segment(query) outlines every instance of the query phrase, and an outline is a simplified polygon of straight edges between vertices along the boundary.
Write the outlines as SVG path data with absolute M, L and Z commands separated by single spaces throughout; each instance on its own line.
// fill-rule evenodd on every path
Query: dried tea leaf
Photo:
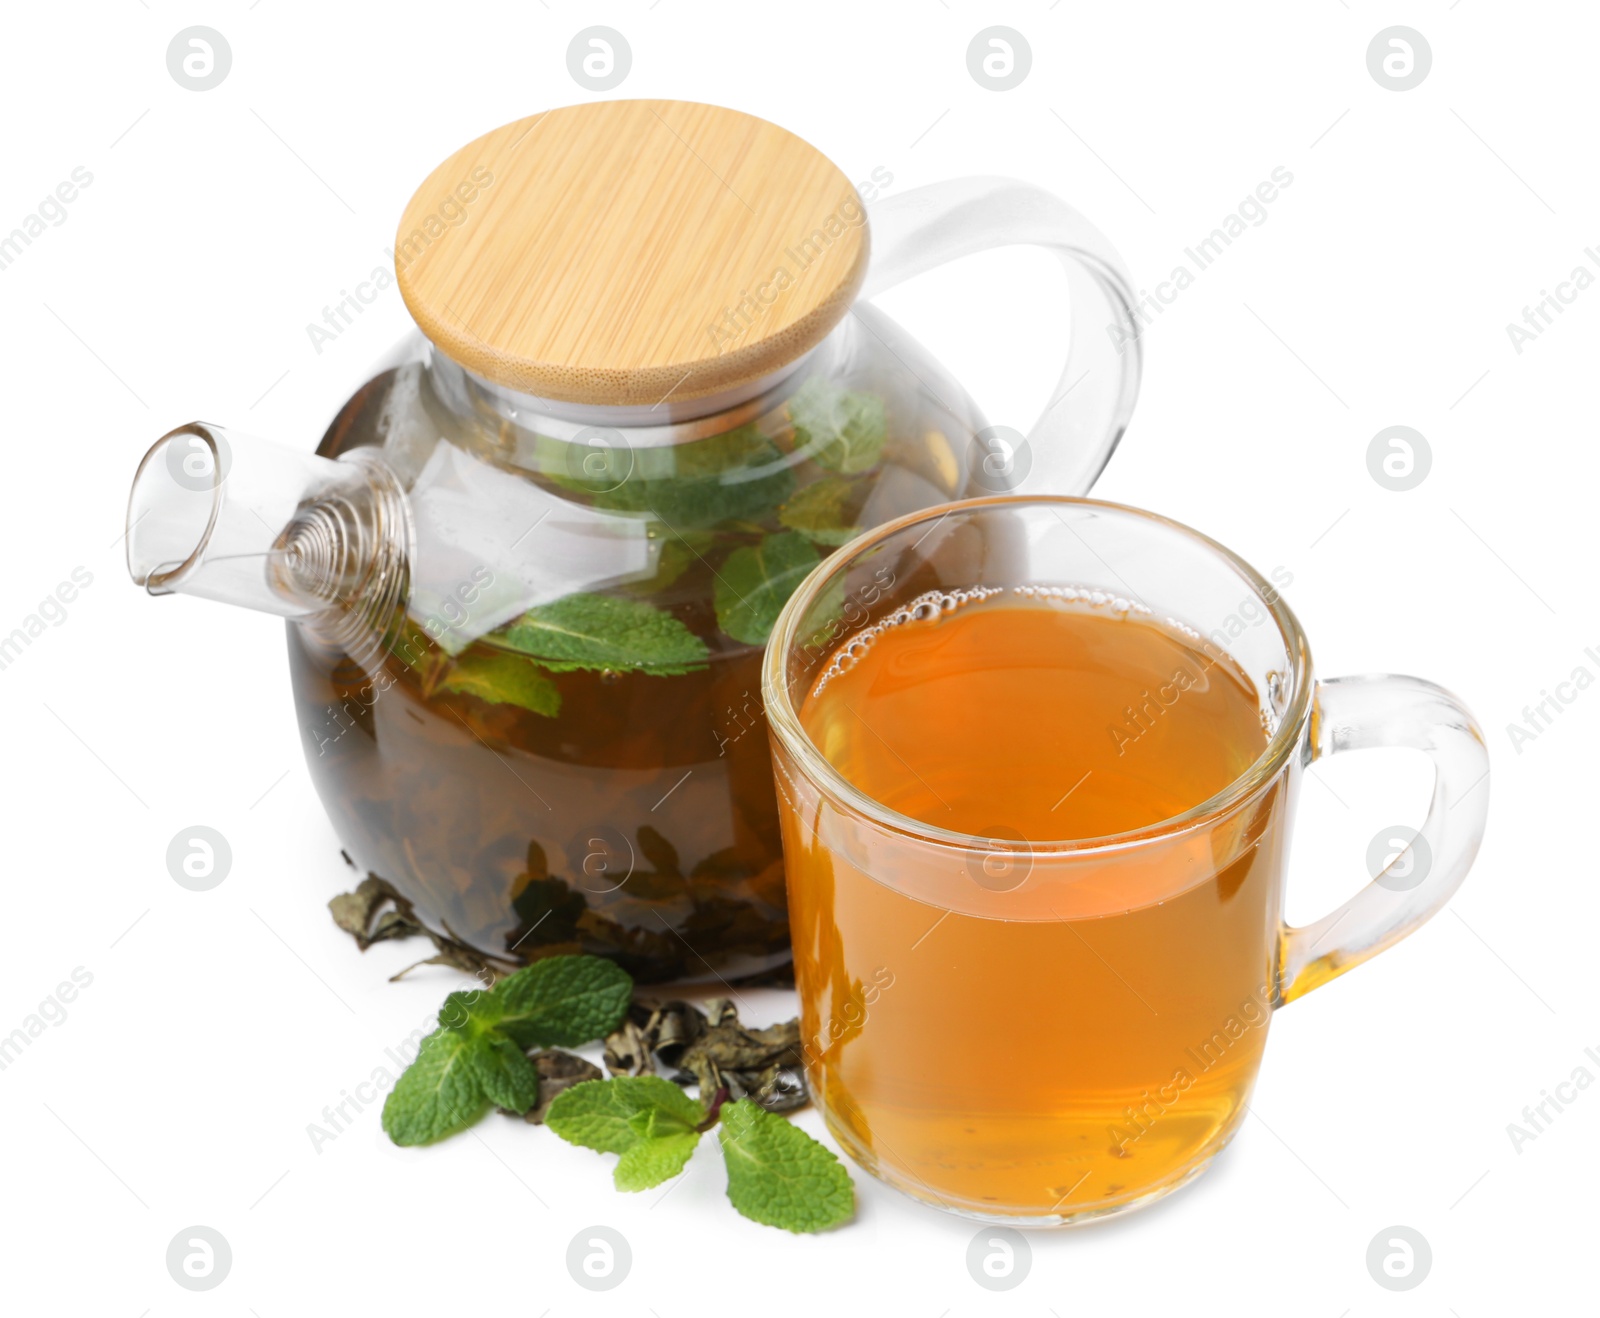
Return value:
M 607 1071 L 614 1076 L 636 1076 L 654 1073 L 653 1040 L 646 1028 L 649 1018 L 648 1012 L 637 1004 L 632 1004 L 626 1017 L 606 1038 L 603 1058 Z
M 799 1023 L 795 1020 L 757 1030 L 741 1026 L 734 1002 L 720 997 L 707 1002 L 705 1010 L 683 1000 L 671 1000 L 649 1009 L 635 1001 L 624 1021 L 606 1040 L 605 1065 L 613 1076 L 653 1075 L 659 1065 L 668 1069 L 674 1084 L 697 1086 L 703 1099 L 725 1089 L 735 1098 L 747 1098 L 772 1112 L 788 1111 L 803 1105 L 810 1099 L 801 1067 Z
M 762 1070 L 771 1065 L 797 1066 L 802 1062 L 798 1019 L 753 1031 L 741 1025 L 734 1014 L 719 1019 L 712 1014 L 705 1034 L 681 1054 L 678 1064 L 693 1071 L 700 1059 L 708 1059 L 724 1070 Z
M 449 933 L 439 934 L 429 929 L 416 917 L 412 903 L 378 875 L 369 874 L 354 892 L 339 895 L 329 901 L 329 909 L 337 925 L 353 936 L 361 952 L 376 942 L 421 936 L 429 938 L 435 945 L 436 955 L 405 968 L 391 977 L 391 982 L 399 980 L 421 965 L 440 964 L 491 981 L 504 973 L 505 959 L 487 956 Z
M 676 1065 L 693 1074 L 702 1096 L 726 1087 L 735 1099 L 747 1097 L 774 1112 L 802 1106 L 809 1098 L 800 1069 L 803 1060 L 798 1019 L 759 1029 L 748 1029 L 739 1023 L 736 1006 L 729 999 L 713 999 L 706 1004 L 707 1024 L 704 1033 L 678 1055 Z
M 539 1080 L 538 1103 L 526 1112 L 524 1119 L 531 1124 L 543 1124 L 550 1106 L 560 1094 L 580 1083 L 603 1078 L 601 1070 L 589 1061 L 573 1053 L 553 1049 L 537 1053 L 531 1060 Z
M 754 1073 L 748 1072 L 729 1073 L 729 1079 L 738 1079 L 741 1092 L 736 1092 L 730 1083 L 730 1094 L 735 1098 L 745 1097 L 770 1112 L 779 1113 L 798 1109 L 806 1104 L 810 1097 L 803 1070 L 775 1064 L 754 1076 L 754 1084 L 747 1083 Z
M 659 1006 L 650 1015 L 645 1032 L 652 1044 L 657 1057 L 668 1067 L 678 1068 L 685 1050 L 704 1036 L 708 1023 L 705 1013 L 690 1003 L 674 999 Z
M 329 901 L 328 906 L 336 924 L 355 939 L 359 950 L 364 951 L 375 942 L 409 937 L 426 931 L 416 918 L 411 904 L 383 879 L 369 873 L 354 892 L 337 895 Z
M 403 939 L 420 935 L 427 936 L 427 929 L 408 911 L 392 908 L 380 913 L 376 920 L 371 926 L 367 940 L 369 944 L 382 941 Z
M 376 903 L 369 901 L 368 896 L 359 889 L 355 892 L 340 894 L 329 900 L 328 906 L 337 926 L 354 937 L 363 952 L 369 944 L 368 931 L 371 913 Z

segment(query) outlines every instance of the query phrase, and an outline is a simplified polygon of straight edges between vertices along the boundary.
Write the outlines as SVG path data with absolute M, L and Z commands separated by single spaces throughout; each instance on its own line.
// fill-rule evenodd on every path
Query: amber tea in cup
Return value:
M 1014 1204 L 1046 1192 L 1087 1203 L 1120 1193 L 1132 1174 L 1174 1176 L 1238 1121 L 1266 1032 L 1264 983 L 1271 865 L 1282 832 L 1271 819 L 1260 844 L 1236 863 L 1212 870 L 1179 899 L 1096 919 L 1077 919 L 1070 896 L 1059 899 L 1059 919 L 1016 923 L 935 917 L 867 877 L 833 875 L 827 856 L 812 851 L 794 867 L 801 926 L 822 936 L 797 941 L 797 964 L 807 981 L 827 979 L 833 968 L 810 959 L 847 939 L 871 961 L 890 965 L 903 953 L 943 973 L 902 975 L 874 1007 L 872 1043 L 842 1049 L 829 1079 L 839 1125 L 861 1146 L 882 1145 L 971 1200 Z M 1249 767 L 1267 745 L 1250 680 L 1161 623 L 1078 603 L 1002 597 L 971 600 L 947 618 L 889 631 L 809 695 L 799 714 L 814 743 L 853 786 L 916 820 L 967 833 L 1012 839 L 1109 835 L 1144 826 L 1199 805 Z M 974 859 L 972 881 L 1001 891 L 1020 878 L 1026 861 L 1003 844 Z M 1185 1050 L 1212 1045 L 1212 1026 L 1242 1015 L 1250 1027 L 1221 1039 L 1214 1058 Z M 1053 1004 L 1102 1003 L 1082 1018 L 1043 1028 Z M 955 1154 L 983 1111 L 983 1158 L 972 1162 Z M 811 903 L 836 880 L 829 914 Z M 981 984 L 984 992 L 949 995 L 950 984 Z M 943 1070 L 949 1078 L 934 1089 L 921 1079 Z M 1163 1105 L 1158 1077 L 1174 1092 Z
M 954 1210 L 1005 1220 L 1067 1222 L 1130 1208 L 1174 1189 L 1203 1169 L 1241 1124 L 1274 1009 L 1401 936 L 1440 905 L 1464 875 L 1481 832 L 1484 797 L 1423 825 L 1432 867 L 1395 862 L 1341 911 L 1309 929 L 1287 929 L 1280 918 L 1291 806 L 1303 763 L 1334 748 L 1410 744 L 1431 752 L 1453 800 L 1483 772 L 1487 758 L 1470 716 L 1440 689 L 1403 677 L 1313 684 L 1304 638 L 1274 588 L 1221 548 L 1168 521 L 1109 505 L 1076 500 L 997 499 L 957 505 L 894 523 L 812 576 L 780 620 L 767 664 L 798 987 L 813 1089 L 836 1138 L 861 1164 L 913 1195 Z

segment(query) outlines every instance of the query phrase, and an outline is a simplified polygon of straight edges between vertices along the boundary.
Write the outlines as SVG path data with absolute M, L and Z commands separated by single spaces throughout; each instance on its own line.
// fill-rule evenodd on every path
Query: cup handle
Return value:
M 1133 331 L 1131 280 L 1116 249 L 1087 219 L 1054 195 L 1019 181 L 994 177 L 975 177 L 938 183 L 879 200 L 870 210 L 872 257 L 861 295 L 869 298 L 911 277 L 969 254 L 1009 245 L 1037 245 L 1056 252 L 1066 272 L 1073 329 L 1068 360 L 1047 405 L 1026 436 L 1027 460 L 1014 492 L 1083 495 L 1092 487 L 1122 436 L 1137 397 L 1142 369 L 1142 340 Z
M 1279 974 L 1282 1004 L 1292 1001 L 1396 943 L 1431 918 L 1460 886 L 1478 851 L 1485 827 L 1489 789 L 1489 758 L 1482 731 L 1467 708 L 1448 691 L 1430 682 L 1406 676 L 1377 675 L 1333 679 L 1316 684 L 1308 758 L 1314 760 L 1349 750 L 1402 746 L 1426 751 L 1435 765 L 1436 778 L 1428 813 L 1416 839 L 1395 855 L 1383 871 L 1348 901 L 1313 925 L 1280 928 Z

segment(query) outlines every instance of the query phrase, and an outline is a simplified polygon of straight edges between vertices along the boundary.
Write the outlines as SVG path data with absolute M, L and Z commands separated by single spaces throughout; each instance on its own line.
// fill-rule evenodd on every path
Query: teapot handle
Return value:
M 1037 245 L 1057 253 L 1067 274 L 1073 328 L 1068 360 L 1048 403 L 1021 444 L 984 432 L 977 437 L 993 455 L 984 466 L 994 474 L 1016 478 L 1005 485 L 1012 492 L 1083 495 L 1093 486 L 1123 434 L 1137 397 L 1142 367 L 1142 343 L 1134 326 L 1131 281 L 1116 249 L 1086 218 L 1051 193 L 1019 181 L 994 176 L 944 181 L 880 200 L 871 209 L 872 256 L 861 297 L 871 297 L 912 277 L 966 255 L 1009 245 Z M 1004 465 L 1001 471 L 989 466 L 996 459 Z

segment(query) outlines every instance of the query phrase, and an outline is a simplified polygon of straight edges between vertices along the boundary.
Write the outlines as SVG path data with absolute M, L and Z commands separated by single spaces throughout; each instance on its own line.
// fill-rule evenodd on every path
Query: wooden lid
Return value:
M 399 287 L 413 318 L 436 345 L 462 366 L 497 383 L 544 398 L 601 405 L 650 405 L 714 394 L 771 373 L 817 344 L 846 313 L 865 275 L 869 246 L 864 207 L 846 175 L 805 141 L 764 120 L 728 109 L 674 100 L 607 101 L 556 109 L 502 126 L 457 151 L 434 170 L 406 206 L 394 251 Z

